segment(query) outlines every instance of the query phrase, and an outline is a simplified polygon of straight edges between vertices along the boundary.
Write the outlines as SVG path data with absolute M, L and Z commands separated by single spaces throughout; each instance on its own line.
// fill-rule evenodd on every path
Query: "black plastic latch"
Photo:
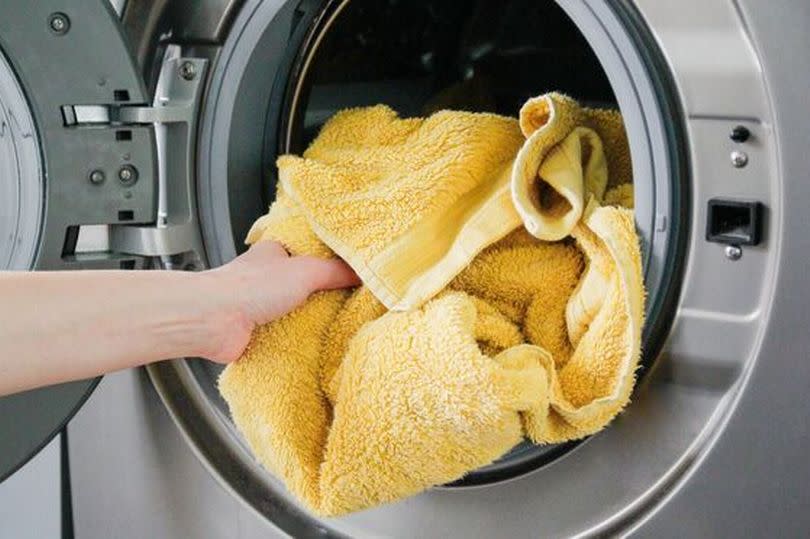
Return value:
M 715 198 L 708 201 L 706 237 L 707 241 L 724 244 L 743 245 L 756 245 L 760 243 L 761 237 L 763 206 L 762 202 L 721 199 Z

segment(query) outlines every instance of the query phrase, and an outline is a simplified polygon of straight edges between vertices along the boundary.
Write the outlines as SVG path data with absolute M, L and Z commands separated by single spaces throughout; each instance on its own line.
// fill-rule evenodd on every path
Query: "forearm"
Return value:
M 103 373 L 167 358 L 210 354 L 214 329 L 234 316 L 213 298 L 202 274 L 158 271 L 133 272 L 100 271 L 86 272 L 0 273 L 0 395 L 42 385 L 90 377 Z
M 353 271 L 341 261 L 289 256 L 279 243 L 261 242 L 223 267 L 199 273 L 156 271 L 93 271 L 22 273 L 0 272 L 0 395 L 50 384 L 91 377 L 107 372 L 169 358 L 198 356 L 225 364 L 238 359 L 249 342 L 253 328 L 281 317 L 305 301 L 310 294 L 318 290 L 360 285 Z

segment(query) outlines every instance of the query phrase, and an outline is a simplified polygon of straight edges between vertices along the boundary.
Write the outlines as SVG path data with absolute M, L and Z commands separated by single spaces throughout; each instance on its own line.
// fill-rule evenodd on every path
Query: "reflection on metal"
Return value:
M 171 36 L 173 42 L 203 44 L 221 43 L 225 38 L 234 16 L 245 0 L 127 0 L 121 15 L 125 31 L 133 48 L 133 52 L 146 78 L 151 80 L 153 73 L 153 67 L 161 61 L 159 44 L 165 40 L 166 36 Z
M 110 121 L 110 111 L 108 106 L 88 105 L 78 105 L 74 106 L 67 106 L 63 107 L 63 115 L 66 126 L 71 126 L 79 124 L 108 124 Z
M 79 227 L 78 237 L 76 242 L 75 253 L 79 254 L 105 252 L 109 250 L 109 225 L 84 225 Z
M 69 18 L 66 14 L 62 13 L 53 13 L 49 18 L 48 22 L 50 30 L 57 35 L 62 35 L 67 34 L 70 29 L 71 24 Z
M 725 248 L 725 252 L 726 256 L 729 260 L 736 261 L 742 258 L 743 252 L 741 246 L 730 245 Z
M 730 155 L 732 165 L 736 168 L 743 168 L 748 164 L 749 158 L 747 153 L 737 150 L 736 150 L 731 153 L 731 157 Z
M 116 120 L 125 124 L 150 124 L 154 126 L 157 155 L 157 167 L 158 199 L 155 226 L 131 226 L 119 225 L 111 227 L 110 246 L 113 251 L 152 257 L 164 257 L 185 253 L 194 253 L 193 258 L 197 263 L 203 259 L 202 241 L 198 230 L 193 166 L 197 115 L 207 61 L 195 58 L 182 58 L 180 46 L 172 45 L 167 48 L 152 107 L 121 107 Z M 163 264 L 170 267 L 174 264 L 167 258 Z M 194 77 L 188 77 L 188 73 L 195 73 Z M 135 183 L 131 178 L 126 182 Z

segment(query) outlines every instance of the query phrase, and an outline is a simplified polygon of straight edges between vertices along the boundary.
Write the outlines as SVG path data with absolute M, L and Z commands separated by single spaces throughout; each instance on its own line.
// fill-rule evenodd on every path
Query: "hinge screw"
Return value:
M 50 15 L 48 21 L 49 27 L 53 33 L 60 35 L 64 35 L 69 31 L 70 27 L 70 20 L 66 14 L 62 13 L 54 13 Z
M 743 253 L 742 248 L 736 245 L 728 245 L 725 249 L 725 254 L 728 259 L 732 261 L 736 261 L 742 258 Z
M 118 177 L 123 185 L 130 186 L 136 183 L 138 179 L 138 172 L 136 168 L 131 165 L 125 165 L 120 168 L 118 173 Z
M 197 72 L 196 67 L 194 63 L 190 61 L 186 61 L 181 64 L 179 69 L 180 75 L 183 79 L 190 81 L 196 77 Z
M 97 169 L 90 172 L 89 179 L 92 184 L 97 185 L 103 184 L 106 178 L 104 171 Z

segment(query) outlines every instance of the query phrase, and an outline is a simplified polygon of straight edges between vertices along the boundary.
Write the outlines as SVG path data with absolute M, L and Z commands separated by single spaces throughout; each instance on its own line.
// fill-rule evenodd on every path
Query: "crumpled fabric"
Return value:
M 302 306 L 278 320 L 257 328 L 243 356 L 224 370 L 218 383 L 235 423 L 259 461 L 313 512 L 327 516 L 339 515 L 408 497 L 490 463 L 527 437 L 536 443 L 554 443 L 581 438 L 603 429 L 628 403 L 639 357 L 644 298 L 639 242 L 633 223 L 630 160 L 620 116 L 616 112 L 584 109 L 565 95 L 551 94 L 527 101 L 518 120 L 487 114 L 443 111 L 424 119 L 401 119 L 385 106 L 347 110 L 333 117 L 303 156 L 279 158 L 280 186 L 275 202 L 249 233 L 247 242 L 279 241 L 294 255 L 341 256 L 362 276 L 363 287 L 316 293 Z

